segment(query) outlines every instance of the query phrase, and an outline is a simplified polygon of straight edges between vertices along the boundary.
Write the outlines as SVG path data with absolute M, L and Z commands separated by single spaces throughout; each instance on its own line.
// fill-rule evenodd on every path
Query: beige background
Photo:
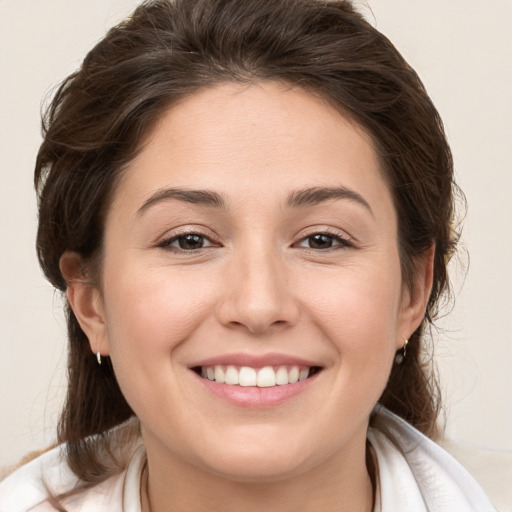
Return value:
M 463 273 L 459 264 L 454 265 L 456 301 L 454 310 L 442 323 L 444 329 L 437 334 L 436 357 L 439 363 L 445 397 L 447 436 L 464 453 L 488 454 L 499 452 L 504 470 L 488 479 L 500 487 L 512 470 L 512 414 L 512 338 L 508 322 L 512 314 L 512 201 L 510 197 L 512 189 L 512 0 L 429 0 L 369 0 L 356 2 L 375 26 L 389 37 L 420 74 L 443 117 L 453 149 L 459 181 L 467 196 L 469 207 L 463 241 L 470 254 L 470 268 L 462 288 Z M 0 466 L 12 464 L 28 450 L 40 448 L 53 440 L 55 423 L 65 387 L 65 329 L 60 299 L 41 277 L 34 251 L 36 217 L 32 178 L 33 163 L 39 142 L 39 111 L 42 98 L 63 78 L 77 67 L 87 50 L 104 34 L 106 29 L 133 10 L 137 0 L 0 0 L 0 335 Z M 512 511 L 512 496 L 507 504 Z

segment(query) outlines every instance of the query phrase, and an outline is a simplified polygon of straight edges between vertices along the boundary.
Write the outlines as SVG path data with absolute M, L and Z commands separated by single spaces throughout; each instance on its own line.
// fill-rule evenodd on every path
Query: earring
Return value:
M 98 365 L 101 366 L 102 362 L 101 356 L 101 352 L 102 344 L 103 340 L 100 340 L 99 348 L 96 354 L 96 357 Z
M 404 344 L 401 350 L 396 354 L 395 359 L 395 364 L 399 365 L 403 363 L 405 359 L 406 355 L 406 351 L 408 343 L 408 339 L 404 339 Z

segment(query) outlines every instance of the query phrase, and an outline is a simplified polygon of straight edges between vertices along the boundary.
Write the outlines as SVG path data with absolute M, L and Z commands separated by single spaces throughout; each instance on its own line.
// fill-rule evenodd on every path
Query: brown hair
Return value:
M 246 83 L 264 80 L 280 81 L 312 91 L 350 115 L 372 136 L 394 199 L 399 221 L 399 246 L 404 283 L 412 284 L 417 260 L 435 243 L 433 287 L 424 321 L 410 339 L 404 364 L 394 366 L 381 403 L 427 434 L 432 434 L 438 413 L 439 395 L 430 360 L 425 357 L 423 330 L 436 314 L 439 301 L 448 286 L 446 266 L 456 243 L 453 228 L 453 172 L 451 155 L 439 116 L 418 77 L 387 38 L 366 22 L 347 0 L 160 0 L 143 2 L 130 18 L 114 28 L 88 53 L 80 69 L 62 82 L 43 120 L 44 139 L 36 160 L 35 181 L 39 199 L 38 257 L 45 274 L 53 285 L 64 292 L 67 286 L 58 264 L 64 251 L 75 251 L 82 255 L 93 283 L 101 266 L 103 224 L 116 182 L 125 165 L 135 156 L 142 140 L 168 105 L 204 87 L 231 81 Z M 97 365 L 88 342 L 70 307 L 66 308 L 69 337 L 69 389 L 59 428 L 59 441 L 67 443 L 70 468 L 84 481 L 94 483 L 116 469 L 106 432 L 133 415 L 118 386 L 111 364 Z

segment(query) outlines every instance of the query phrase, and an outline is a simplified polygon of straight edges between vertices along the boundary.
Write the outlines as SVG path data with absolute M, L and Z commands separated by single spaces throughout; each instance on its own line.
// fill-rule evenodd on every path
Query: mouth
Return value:
M 293 384 L 304 381 L 319 373 L 323 369 L 318 366 L 310 366 L 288 365 L 255 367 L 247 366 L 225 365 L 215 364 L 217 365 L 199 366 L 194 367 L 191 369 L 203 379 L 230 386 L 268 388 Z

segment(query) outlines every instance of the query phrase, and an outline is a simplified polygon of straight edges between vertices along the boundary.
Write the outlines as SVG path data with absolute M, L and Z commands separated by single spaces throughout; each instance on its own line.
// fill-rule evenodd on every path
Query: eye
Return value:
M 351 242 L 346 239 L 334 234 L 328 233 L 316 233 L 303 238 L 298 244 L 298 246 L 316 250 L 326 250 L 335 248 L 340 247 L 352 247 Z
M 180 234 L 165 240 L 158 244 L 159 247 L 173 250 L 186 251 L 195 251 L 215 245 L 209 238 L 204 235 L 197 233 L 186 233 L 184 234 Z

